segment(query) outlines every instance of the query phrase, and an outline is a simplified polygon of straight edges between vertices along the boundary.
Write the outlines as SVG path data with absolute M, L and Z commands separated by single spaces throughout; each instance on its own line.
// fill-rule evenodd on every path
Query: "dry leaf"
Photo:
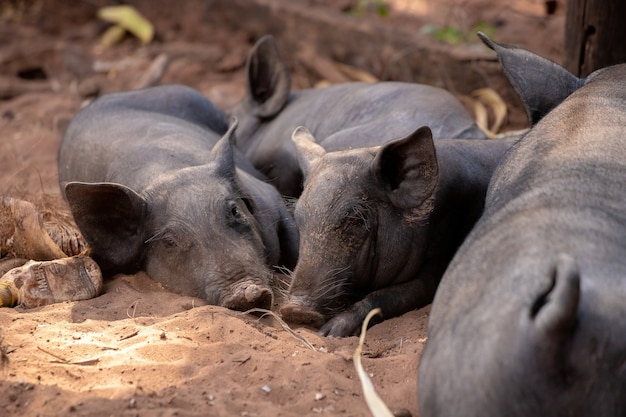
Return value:
M 370 411 L 374 417 L 393 417 L 393 413 L 389 409 L 376 392 L 372 383 L 367 373 L 364 369 L 361 363 L 361 353 L 365 338 L 366 332 L 370 320 L 374 315 L 382 313 L 380 308 L 376 308 L 369 312 L 363 323 L 359 343 L 353 355 L 353 359 L 363 390 L 366 402 Z
M 131 33 L 140 40 L 143 45 L 148 44 L 152 39 L 154 35 L 154 26 L 133 7 L 126 5 L 122 5 L 120 6 L 110 6 L 99 9 L 98 13 L 98 17 L 103 20 L 117 24 L 120 27 Z
M 110 27 L 104 32 L 100 38 L 100 43 L 106 47 L 108 47 L 121 41 L 126 33 L 126 29 L 118 25 L 115 25 Z

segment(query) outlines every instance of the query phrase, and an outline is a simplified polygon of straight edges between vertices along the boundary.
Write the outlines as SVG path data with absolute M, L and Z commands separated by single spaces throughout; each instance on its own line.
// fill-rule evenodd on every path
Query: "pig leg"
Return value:
M 438 284 L 443 272 L 443 268 L 437 267 L 427 273 L 422 273 L 413 280 L 393 286 L 383 288 L 370 293 L 363 299 L 355 303 L 350 309 L 335 316 L 321 327 L 319 333 L 324 336 L 340 337 L 359 335 L 363 320 L 372 309 L 379 307 L 382 311 L 382 315 L 384 319 L 398 316 L 414 309 L 422 307 L 432 302 Z

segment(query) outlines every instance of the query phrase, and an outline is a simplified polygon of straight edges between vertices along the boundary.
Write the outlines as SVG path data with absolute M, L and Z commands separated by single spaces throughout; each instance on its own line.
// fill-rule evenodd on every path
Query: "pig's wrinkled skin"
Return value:
M 299 126 L 305 126 L 327 150 L 338 150 L 353 146 L 376 146 L 393 139 L 405 136 L 419 126 L 429 125 L 435 138 L 485 138 L 485 134 L 477 127 L 472 117 L 458 100 L 445 90 L 427 85 L 397 82 L 362 83 L 354 82 L 335 85 L 327 88 L 309 89 L 290 92 L 291 82 L 288 67 L 282 59 L 272 36 L 267 36 L 259 40 L 249 55 L 247 65 L 247 91 L 245 99 L 233 111 L 233 115 L 241 122 L 237 132 L 237 145 L 256 168 L 264 173 L 283 195 L 297 197 L 302 189 L 302 176 L 290 135 Z
M 131 272 L 142 269 L 173 292 L 202 298 L 213 304 L 241 310 L 256 307 L 270 308 L 272 301 L 272 266 L 293 267 L 297 259 L 298 236 L 293 220 L 275 189 L 239 168 L 246 160 L 233 153 L 233 125 L 229 130 L 225 117 L 205 98 L 194 90 L 181 86 L 163 86 L 137 91 L 105 95 L 79 112 L 72 121 L 63 138 L 58 157 L 60 183 L 76 222 L 100 264 L 105 270 Z
M 320 334 L 338 337 L 358 334 L 363 320 L 371 309 L 381 307 L 383 319 L 390 318 L 430 303 L 438 283 L 450 259 L 481 213 L 487 186 L 493 170 L 514 140 L 493 140 L 433 139 L 429 127 L 421 127 L 405 137 L 380 146 L 328 152 L 318 144 L 306 129 L 300 128 L 292 134 L 305 178 L 304 190 L 295 207 L 295 219 L 300 232 L 300 258 L 292 277 L 288 303 L 281 307 L 281 313 L 287 321 L 321 325 Z
M 483 37 L 486 43 L 496 50 L 506 72 L 527 105 L 530 115 L 545 114 L 532 118 L 535 126 L 515 144 L 492 178 L 483 215 L 462 246 L 441 281 L 430 314 L 427 343 L 420 360 L 418 386 L 421 417 L 532 417 L 536 416 L 615 417 L 626 414 L 626 64 L 598 70 L 585 79 L 578 80 L 570 73 L 563 79 L 563 69 L 521 49 L 500 46 Z M 581 86 L 573 92 L 566 89 L 575 83 Z M 550 82 L 556 75 L 562 83 Z

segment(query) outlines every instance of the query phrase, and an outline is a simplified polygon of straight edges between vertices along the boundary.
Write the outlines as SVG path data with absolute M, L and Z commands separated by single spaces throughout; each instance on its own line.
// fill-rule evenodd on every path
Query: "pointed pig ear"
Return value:
M 145 199 L 129 188 L 119 184 L 111 183 L 92 183 L 70 182 L 65 185 L 65 193 L 74 219 L 85 239 L 91 247 L 94 255 L 99 261 L 103 261 L 105 266 L 114 269 L 137 268 L 141 258 L 144 241 L 144 231 L 143 227 L 146 222 L 148 210 L 148 205 Z
M 534 125 L 550 111 L 576 90 L 584 84 L 584 79 L 580 79 L 556 63 L 521 48 L 501 45 L 491 40 L 483 32 L 478 32 L 479 38 L 490 48 L 496 52 L 504 72 L 507 78 L 521 99 L 526 109 L 530 124 Z
M 434 193 L 439 178 L 438 165 L 431 130 L 426 125 L 417 129 L 405 137 L 388 143 L 381 147 L 372 163 L 372 170 L 382 184 L 392 203 L 403 210 L 419 207 L 422 203 Z
M 311 171 L 313 167 L 322 156 L 326 154 L 326 150 L 320 145 L 316 141 L 312 134 L 304 127 L 300 126 L 292 133 L 292 140 L 296 148 L 296 154 L 300 168 L 303 173 L 303 177 L 306 178 Z
M 217 174 L 226 178 L 235 178 L 236 168 L 233 149 L 235 141 L 235 133 L 238 123 L 237 118 L 232 118 L 230 126 L 228 130 L 214 146 L 210 153 L 209 160 L 213 162 L 217 165 Z
M 275 116 L 286 104 L 291 88 L 291 80 L 289 70 L 278 50 L 275 40 L 270 34 L 262 38 L 256 43 L 248 57 L 246 66 L 247 74 L 246 98 L 258 118 L 269 118 Z

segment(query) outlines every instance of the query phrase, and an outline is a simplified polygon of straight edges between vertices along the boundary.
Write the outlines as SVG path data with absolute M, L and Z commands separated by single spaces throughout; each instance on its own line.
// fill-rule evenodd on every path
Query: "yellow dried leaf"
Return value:
M 363 367 L 361 361 L 361 353 L 364 342 L 369 321 L 374 315 L 382 313 L 380 308 L 375 308 L 367 315 L 362 325 L 362 329 L 358 345 L 353 355 L 353 361 L 359 378 L 361 383 L 365 399 L 369 409 L 373 417 L 393 417 L 392 413 L 376 392 L 372 382 Z
M 100 38 L 100 43 L 105 46 L 108 47 L 121 41 L 126 34 L 126 30 L 122 27 L 118 25 L 115 25 L 110 27 L 104 32 Z
M 121 5 L 119 6 L 112 6 L 104 7 L 98 10 L 98 17 L 103 20 L 114 23 L 131 33 L 141 41 L 141 43 L 145 45 L 151 41 L 154 35 L 154 26 L 133 7 L 126 5 Z
M 493 111 L 495 119 L 493 126 L 489 129 L 491 133 L 495 135 L 501 128 L 507 115 L 507 107 L 504 101 L 496 91 L 490 88 L 482 88 L 472 92 L 472 95 L 487 106 Z

